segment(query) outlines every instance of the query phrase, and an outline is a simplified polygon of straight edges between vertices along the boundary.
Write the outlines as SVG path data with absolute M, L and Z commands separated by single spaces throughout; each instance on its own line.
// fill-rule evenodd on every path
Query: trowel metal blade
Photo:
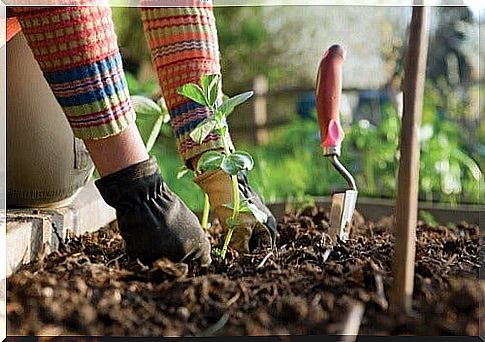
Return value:
M 332 195 L 332 202 L 330 214 L 330 235 L 333 241 L 336 241 L 338 236 L 343 242 L 349 238 L 352 219 L 357 199 L 358 191 L 354 190 L 347 190 L 343 192 L 337 192 Z

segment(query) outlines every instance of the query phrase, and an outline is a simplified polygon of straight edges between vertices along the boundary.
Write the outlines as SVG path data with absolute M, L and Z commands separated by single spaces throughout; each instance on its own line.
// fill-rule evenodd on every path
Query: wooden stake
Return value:
M 267 110 L 267 94 L 269 89 L 268 83 L 268 79 L 263 75 L 257 75 L 253 82 L 253 88 L 255 93 L 254 102 L 254 117 L 253 117 L 255 128 L 255 137 L 258 144 L 266 144 L 269 138 L 268 133 L 266 126 L 268 117 Z
M 412 304 L 413 284 L 414 279 L 415 247 L 418 200 L 419 170 L 419 129 L 421 121 L 428 43 L 428 33 L 426 28 L 427 10 L 426 6 L 414 6 L 413 10 L 410 28 L 409 44 L 404 77 L 404 102 L 400 140 L 400 155 L 396 212 L 396 235 L 395 253 L 393 269 L 394 281 L 390 307 L 393 312 L 410 312 Z

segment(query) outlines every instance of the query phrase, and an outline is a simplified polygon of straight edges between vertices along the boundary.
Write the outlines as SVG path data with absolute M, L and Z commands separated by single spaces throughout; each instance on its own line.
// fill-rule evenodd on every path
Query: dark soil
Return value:
M 106 228 L 92 234 L 70 239 L 60 251 L 41 257 L 39 261 L 26 266 L 8 279 L 7 324 L 8 335 L 55 335 L 59 334 L 106 335 L 149 335 L 180 336 L 295 334 L 341 334 L 349 314 L 358 302 L 364 305 L 365 313 L 360 326 L 359 334 L 479 335 L 479 318 L 484 318 L 484 284 L 477 279 L 481 261 L 479 253 L 480 238 L 478 226 L 461 223 L 451 227 L 434 227 L 420 222 L 417 231 L 417 244 L 415 289 L 412 315 L 391 315 L 388 310 L 388 302 L 391 291 L 393 246 L 392 219 L 386 218 L 377 223 L 364 222 L 360 217 L 356 217 L 351 241 L 339 242 L 332 250 L 329 244 L 327 212 L 308 207 L 299 213 L 287 215 L 279 224 L 278 251 L 260 250 L 248 255 L 229 254 L 224 265 L 215 261 L 208 271 L 160 259 L 149 267 L 128 259 L 123 252 L 123 242 L 116 228 Z M 215 225 L 212 246 L 220 246 L 222 235 Z

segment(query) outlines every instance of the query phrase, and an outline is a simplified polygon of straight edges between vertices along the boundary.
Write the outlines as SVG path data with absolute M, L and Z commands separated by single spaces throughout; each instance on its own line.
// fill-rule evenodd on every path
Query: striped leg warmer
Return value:
M 185 161 L 197 156 L 208 150 L 218 149 L 222 148 L 222 141 L 220 136 L 214 132 L 208 135 L 204 142 L 199 145 L 192 140 L 189 135 L 192 129 L 203 120 L 212 114 L 209 109 L 177 94 L 177 89 L 182 85 L 193 82 L 198 84 L 202 74 L 220 74 L 220 67 L 218 41 L 214 17 L 210 0 L 183 0 L 177 2 L 179 7 L 142 7 L 141 11 L 146 36 L 156 69 L 163 95 L 170 111 L 173 130 L 177 140 L 177 144 L 181 157 Z M 151 0 L 142 2 L 142 6 L 168 5 L 166 0 Z
M 110 8 L 97 2 L 95 6 L 51 7 L 31 7 L 17 8 L 16 13 L 32 52 L 53 92 L 64 111 L 75 135 L 82 139 L 99 139 L 118 134 L 134 121 L 135 116 L 127 87 L 112 21 Z

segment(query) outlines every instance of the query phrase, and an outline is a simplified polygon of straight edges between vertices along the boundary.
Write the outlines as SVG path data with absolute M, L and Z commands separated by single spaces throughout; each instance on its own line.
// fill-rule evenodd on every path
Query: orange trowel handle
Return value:
M 319 124 L 320 128 L 321 144 L 324 155 L 340 155 L 340 148 L 344 135 L 343 131 L 340 124 L 339 113 L 342 85 L 342 66 L 346 53 L 344 49 L 339 45 L 332 45 L 324 54 L 320 64 L 317 78 L 316 91 L 316 104 Z

